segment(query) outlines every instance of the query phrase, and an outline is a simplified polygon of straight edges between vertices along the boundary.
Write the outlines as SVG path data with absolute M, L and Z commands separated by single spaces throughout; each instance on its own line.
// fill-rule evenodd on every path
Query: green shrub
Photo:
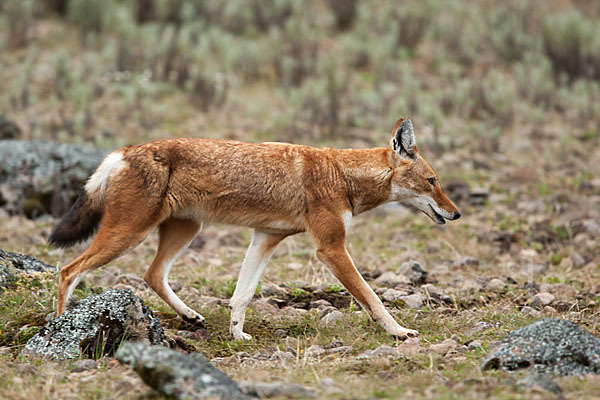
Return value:
M 489 33 L 490 41 L 496 53 L 504 60 L 510 62 L 517 60 L 521 60 L 527 52 L 535 46 L 535 39 L 527 30 L 532 24 L 532 4 L 528 2 L 516 2 L 514 3 L 500 4 L 492 9 L 490 18 L 489 29 Z
M 544 52 L 551 61 L 554 72 L 558 75 L 564 73 L 572 80 L 581 77 L 600 80 L 600 20 L 592 21 L 585 16 L 577 9 L 572 9 L 547 17 L 544 21 L 542 33 Z
M 8 34 L 6 40 L 6 45 L 12 49 L 24 47 L 28 44 L 28 31 L 32 28 L 34 17 L 34 12 L 36 4 L 35 0 L 6 0 L 0 4 L 0 16 L 4 13 L 4 20 L 8 28 Z
M 351 28 L 355 21 L 357 16 L 358 4 L 358 0 L 327 0 L 327 4 L 331 10 L 333 14 L 337 30 L 342 31 L 349 30 L 347 29 Z
M 519 92 L 522 96 L 536 104 L 547 107 L 552 103 L 556 88 L 552 76 L 552 68 L 550 62 L 546 57 L 531 52 L 526 54 L 522 62 L 516 64 L 513 69 L 517 83 Z

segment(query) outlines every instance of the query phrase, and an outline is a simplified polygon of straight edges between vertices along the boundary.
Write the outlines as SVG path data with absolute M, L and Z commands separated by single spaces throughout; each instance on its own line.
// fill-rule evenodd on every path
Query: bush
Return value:
M 527 32 L 527 28 L 532 25 L 533 11 L 531 3 L 525 2 L 519 2 L 506 5 L 500 5 L 492 10 L 491 14 L 489 31 L 490 41 L 496 53 L 506 61 L 510 62 L 522 59 L 528 50 L 535 46 L 535 38 Z
M 34 16 L 35 0 L 5 0 L 0 7 L 0 11 L 5 15 L 5 19 L 8 29 L 7 46 L 12 49 L 24 47 L 28 44 L 28 33 L 33 24 Z
M 356 18 L 357 14 L 358 2 L 357 0 L 328 0 L 327 3 L 329 7 L 333 13 L 335 21 L 335 26 L 339 31 L 343 31 L 347 30 L 352 27 Z
M 434 9 L 431 2 L 426 1 L 412 2 L 408 5 L 400 8 L 396 5 L 390 6 L 390 19 L 388 29 L 395 29 L 395 43 L 397 47 L 403 47 L 413 51 L 422 40 L 434 13 Z
M 571 81 L 580 77 L 600 80 L 600 19 L 593 23 L 578 10 L 572 9 L 565 12 L 547 17 L 544 21 L 543 28 L 543 44 L 545 53 L 552 63 L 553 70 L 557 76 L 564 72 Z
M 513 119 L 513 105 L 516 99 L 517 94 L 512 82 L 508 79 L 506 75 L 495 69 L 492 69 L 484 76 L 478 89 L 478 97 L 480 101 L 481 110 L 488 113 L 492 116 L 496 118 L 498 122 L 505 126 L 511 123 Z M 480 114 L 480 117 L 485 117 L 485 115 Z

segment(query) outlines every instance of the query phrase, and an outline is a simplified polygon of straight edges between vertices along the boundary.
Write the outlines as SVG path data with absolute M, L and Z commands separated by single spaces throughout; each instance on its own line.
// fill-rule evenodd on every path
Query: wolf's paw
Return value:
M 401 327 L 398 329 L 396 329 L 392 332 L 389 333 L 396 338 L 401 339 L 403 340 L 408 338 L 409 337 L 415 337 L 419 335 L 419 332 L 415 330 L 403 328 Z
M 185 322 L 195 327 L 203 327 L 204 325 L 205 318 L 201 315 L 193 311 L 189 312 L 186 316 L 186 314 L 182 314 L 181 317 Z
M 250 341 L 253 339 L 251 335 L 244 332 L 232 332 L 232 334 L 235 340 Z

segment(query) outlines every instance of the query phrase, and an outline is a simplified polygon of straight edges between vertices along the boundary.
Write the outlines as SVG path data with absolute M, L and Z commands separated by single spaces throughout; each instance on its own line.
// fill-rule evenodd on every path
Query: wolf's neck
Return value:
M 349 198 L 355 215 L 364 212 L 380 205 L 388 201 L 391 194 L 391 178 L 393 174 L 393 168 L 390 162 L 390 154 L 391 150 L 386 148 L 373 148 L 375 149 L 355 150 L 341 150 L 340 163 L 349 188 Z

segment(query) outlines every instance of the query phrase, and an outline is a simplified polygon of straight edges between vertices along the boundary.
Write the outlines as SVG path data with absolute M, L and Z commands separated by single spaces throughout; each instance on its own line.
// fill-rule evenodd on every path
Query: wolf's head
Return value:
M 394 174 L 392 180 L 392 188 L 391 201 L 398 201 L 415 207 L 426 214 L 437 224 L 444 224 L 446 220 L 455 220 L 461 217 L 459 210 L 443 191 L 438 179 L 437 175 L 431 166 L 421 155 L 417 149 L 412 123 L 409 118 L 401 118 L 396 122 L 391 141 L 391 145 L 394 152 Z

